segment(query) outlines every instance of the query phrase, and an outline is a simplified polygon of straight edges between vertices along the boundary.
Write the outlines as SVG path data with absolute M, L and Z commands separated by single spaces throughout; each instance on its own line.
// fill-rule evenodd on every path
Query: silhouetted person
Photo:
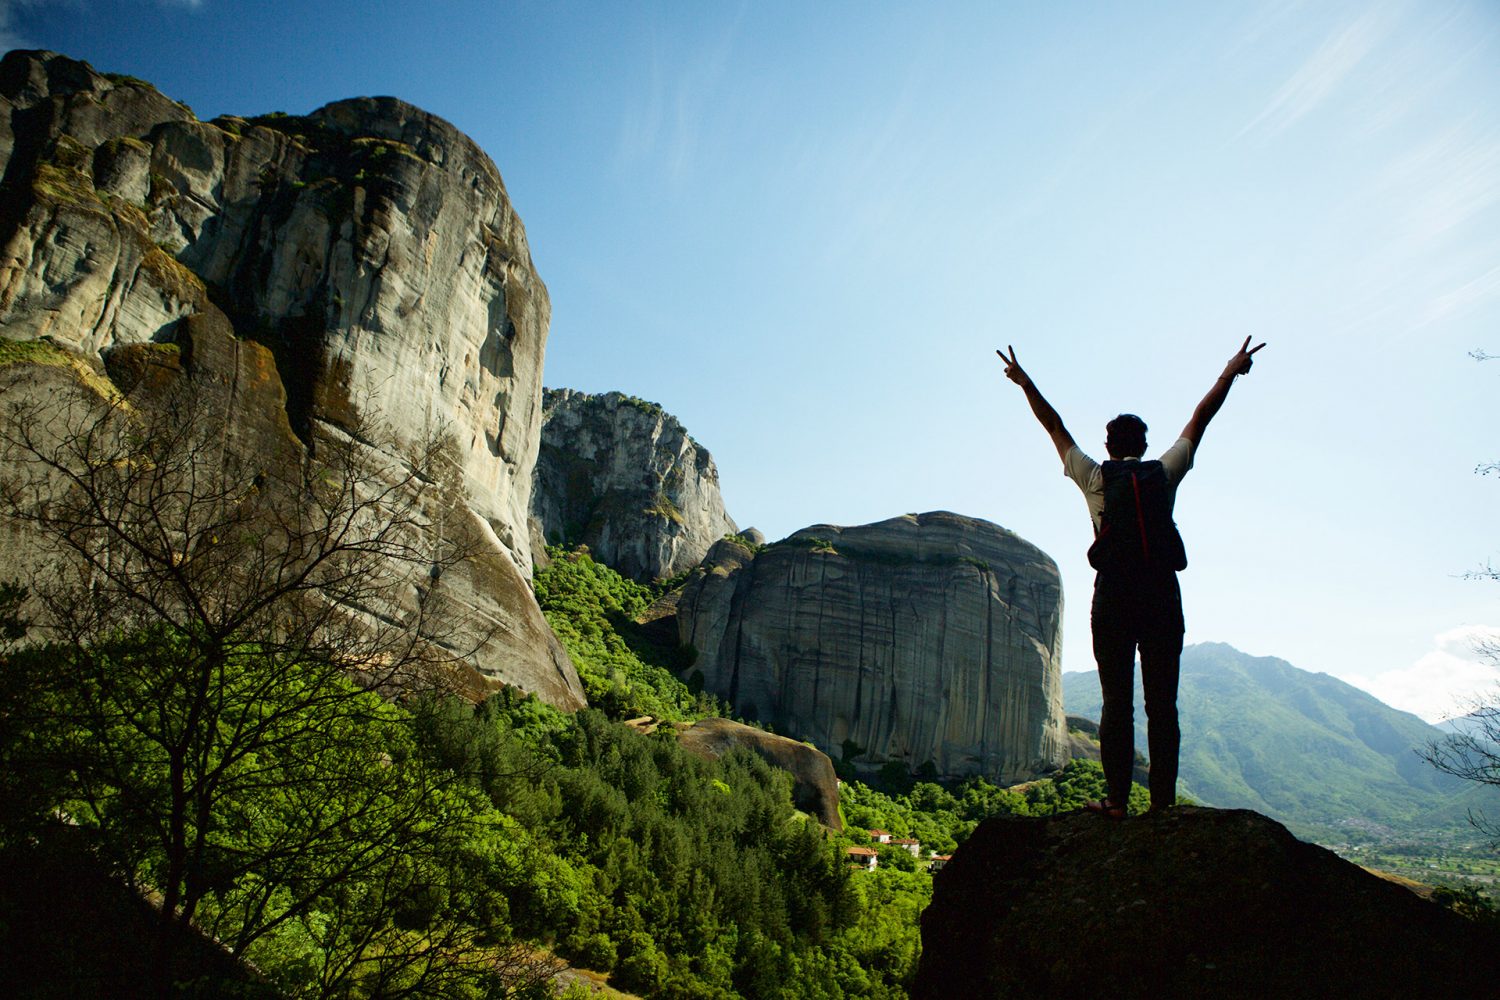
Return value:
M 1133 679 L 1135 655 L 1139 648 L 1148 725 L 1151 810 L 1169 808 L 1175 801 L 1180 736 L 1176 703 L 1184 627 L 1177 572 L 1186 566 L 1186 556 L 1171 515 L 1177 486 L 1192 466 L 1205 429 L 1225 400 L 1235 377 L 1250 372 L 1254 354 L 1266 345 L 1251 346 L 1248 337 L 1198 406 L 1177 440 L 1155 461 L 1144 461 L 1147 425 L 1137 416 L 1124 413 L 1107 423 L 1105 444 L 1110 458 L 1102 466 L 1080 450 L 1058 415 L 1019 364 L 1013 347 L 997 352 L 1006 364 L 1005 375 L 1023 389 L 1033 412 L 1053 441 L 1069 477 L 1083 490 L 1096 534 L 1088 555 L 1097 572 L 1091 614 L 1093 645 L 1103 699 L 1100 727 L 1101 754 L 1108 797 L 1087 807 L 1110 818 L 1124 818 L 1130 789 L 1134 750 L 1133 723 Z

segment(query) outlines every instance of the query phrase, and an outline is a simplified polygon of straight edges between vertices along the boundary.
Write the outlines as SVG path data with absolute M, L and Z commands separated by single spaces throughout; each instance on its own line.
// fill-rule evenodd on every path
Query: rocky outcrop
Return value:
M 583 704 L 581 685 L 530 594 L 530 487 L 541 421 L 541 367 L 549 314 L 547 293 L 531 263 L 525 233 L 493 164 L 475 144 L 443 120 L 390 97 L 337 101 L 305 117 L 275 115 L 202 121 L 140 80 L 96 73 L 87 65 L 51 53 L 11 52 L 0 64 L 0 334 L 9 341 L 49 340 L 85 359 L 109 358 L 143 344 L 180 344 L 211 324 L 226 332 L 225 349 L 251 341 L 268 349 L 257 363 L 282 401 L 280 414 L 260 413 L 245 392 L 231 422 L 267 428 L 279 421 L 301 449 L 354 434 L 377 462 L 400 463 L 412 451 L 441 439 L 454 459 L 478 547 L 462 572 L 443 577 L 448 596 L 476 620 L 482 642 L 473 662 L 489 680 L 519 685 L 567 708 Z M 274 427 L 260 436 L 260 445 L 277 451 Z
M 922 959 L 911 991 L 913 999 L 1090 996 L 1118 998 L 1329 998 L 1490 996 L 1500 970 L 1500 936 L 1316 846 L 1296 840 L 1284 827 L 1256 813 L 1180 807 L 1163 815 L 1113 822 L 1079 812 L 1046 819 L 994 819 L 983 822 L 935 877 L 933 901 L 922 917 Z
M 680 729 L 679 742 L 684 749 L 703 757 L 717 758 L 735 749 L 748 749 L 774 766 L 790 773 L 794 779 L 793 798 L 798 808 L 814 816 L 825 826 L 835 830 L 843 830 L 839 810 L 838 780 L 830 759 L 822 752 L 804 743 L 726 719 L 708 718 Z
M 643 581 L 669 577 L 695 567 L 717 540 L 738 530 L 724 509 L 716 469 L 710 453 L 689 436 L 679 421 L 657 405 L 615 392 L 593 395 L 563 389 L 546 391 L 540 449 L 532 495 L 532 510 L 547 543 L 584 543 L 596 558 L 622 574 Z
M 1102 747 L 1099 741 L 1099 725 L 1094 720 L 1074 715 L 1067 715 L 1065 720 L 1068 731 L 1070 759 L 1102 760 Z M 1149 763 L 1138 748 L 1135 753 L 1131 780 L 1149 788 Z
M 767 547 L 729 538 L 716 544 L 684 589 L 677 610 L 680 641 L 695 647 L 705 689 L 728 700 L 739 712 L 810 741 L 824 751 L 872 767 L 896 760 L 915 772 L 929 764 L 940 776 L 982 775 L 1007 784 L 1058 768 L 1069 758 L 1059 674 L 1062 597 L 1057 567 L 1043 552 L 1001 527 L 948 512 L 905 516 L 862 527 L 813 526 Z

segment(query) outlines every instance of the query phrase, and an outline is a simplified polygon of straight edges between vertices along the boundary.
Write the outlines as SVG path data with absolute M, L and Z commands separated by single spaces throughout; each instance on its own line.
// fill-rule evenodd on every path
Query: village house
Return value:
M 878 852 L 872 848 L 860 846 L 853 846 L 846 849 L 846 854 L 849 861 L 862 870 L 871 871 L 876 870 L 878 863 Z
M 943 868 L 946 864 L 952 858 L 952 854 L 933 854 L 929 860 L 929 871 L 935 872 Z
M 920 852 L 921 846 L 919 841 L 915 839 L 903 838 L 896 838 L 889 841 L 892 846 L 899 847 L 905 849 L 915 858 L 920 858 Z
M 882 829 L 872 829 L 867 832 L 874 843 L 887 844 L 891 842 L 892 836 L 890 833 Z

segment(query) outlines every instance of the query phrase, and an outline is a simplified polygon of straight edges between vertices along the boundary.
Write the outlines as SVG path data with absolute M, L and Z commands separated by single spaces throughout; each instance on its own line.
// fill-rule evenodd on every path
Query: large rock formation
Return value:
M 1057 567 L 1042 551 L 995 524 L 944 512 L 901 517 L 862 527 L 813 526 L 768 547 L 727 539 L 718 543 L 684 589 L 677 609 L 680 640 L 696 648 L 705 689 L 729 700 L 738 710 L 834 753 L 872 766 L 896 760 L 914 771 L 930 764 L 942 776 L 983 775 L 1001 782 L 1018 781 L 1060 767 L 1069 757 L 1059 677 L 1061 589 Z
M 681 728 L 678 741 L 684 749 L 703 757 L 717 758 L 735 749 L 748 749 L 774 766 L 790 773 L 794 779 L 793 798 L 798 807 L 816 817 L 823 825 L 835 830 L 843 830 L 839 811 L 838 781 L 829 756 L 804 743 L 723 718 L 709 718 Z
M 553 703 L 573 708 L 584 700 L 575 672 L 541 617 L 526 581 L 532 563 L 526 517 L 540 425 L 541 369 L 549 312 L 547 293 L 531 264 L 524 229 L 489 158 L 449 123 L 392 98 L 363 98 L 333 103 L 306 117 L 221 118 L 207 123 L 137 79 L 98 74 L 85 64 L 50 53 L 12 52 L 0 63 L 0 334 L 12 342 L 43 338 L 86 359 L 107 358 L 132 344 L 193 342 L 200 364 L 186 372 L 229 381 L 237 422 L 267 428 L 256 446 L 274 455 L 285 444 L 316 449 L 320 441 L 356 436 L 380 463 L 400 464 L 412 450 L 442 438 L 454 458 L 480 552 L 441 584 L 475 621 L 476 665 L 487 678 L 534 690 Z M 212 371 L 205 358 L 227 354 L 255 361 L 283 408 L 273 419 L 259 410 L 269 393 L 236 392 L 239 361 Z M 198 342 L 209 327 L 223 334 L 210 352 Z
M 1443 997 L 1492 995 L 1500 970 L 1500 935 L 1313 845 L 1296 840 L 1284 827 L 1256 813 L 1182 807 L 1160 816 L 1113 822 L 1080 812 L 1044 819 L 994 819 L 982 823 L 935 878 L 933 901 L 922 917 L 922 958 L 912 990 L 914 1000 L 1089 996 L 1117 998 L 1294 998 Z
M 642 581 L 669 577 L 695 567 L 717 540 L 738 530 L 724 509 L 716 468 L 709 453 L 689 436 L 678 420 L 654 404 L 615 392 L 593 395 L 565 390 L 546 390 L 540 449 L 531 506 L 547 543 L 585 543 L 595 557 L 622 574 Z

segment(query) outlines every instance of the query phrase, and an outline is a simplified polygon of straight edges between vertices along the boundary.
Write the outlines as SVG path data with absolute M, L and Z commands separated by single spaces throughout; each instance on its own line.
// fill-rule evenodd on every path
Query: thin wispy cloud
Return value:
M 1269 0 L 1251 12 L 1239 30 L 1239 44 L 1249 46 L 1257 45 L 1264 41 L 1267 37 L 1284 31 L 1289 20 L 1303 12 L 1306 5 L 1305 0 Z
M 659 53 L 653 51 L 648 78 L 640 95 L 624 112 L 617 143 L 617 156 L 620 161 L 630 163 L 644 158 L 656 149 L 663 126 L 665 115 L 665 86 Z
M 1401 195 L 1406 205 L 1406 227 L 1410 238 L 1422 242 L 1430 242 L 1474 220 L 1500 202 L 1500 135 L 1478 133 L 1471 127 L 1459 126 L 1436 136 L 1393 165 L 1385 179 L 1391 190 Z
M 1364 218 L 1384 220 L 1371 234 L 1368 269 L 1372 276 L 1369 296 L 1392 304 L 1403 303 L 1404 321 L 1390 331 L 1404 338 L 1439 324 L 1469 315 L 1500 297 L 1500 244 L 1493 236 L 1500 219 L 1500 134 L 1470 119 L 1432 133 L 1384 168 L 1353 198 Z
M 870 113 L 848 122 L 831 135 L 818 171 L 836 221 L 825 230 L 818 258 L 823 265 L 834 265 L 878 248 L 890 248 L 891 234 L 901 233 L 902 252 L 913 252 L 912 236 L 922 228 L 916 216 L 931 207 L 921 194 L 952 176 L 941 161 L 942 134 L 953 125 L 948 113 L 930 104 L 929 65 L 935 54 L 935 41 L 931 38 L 913 39 L 905 66 L 890 75 L 900 82 L 885 93 Z
M 16 25 L 18 8 L 29 5 L 22 0 L 0 0 L 0 51 L 9 51 L 13 49 L 33 47 Z
M 1420 126 L 1436 100 L 1456 85 L 1479 63 L 1492 57 L 1493 27 L 1473 10 L 1456 7 L 1446 12 L 1425 12 L 1427 16 L 1406 20 L 1396 40 L 1380 49 L 1379 72 L 1364 80 L 1358 96 L 1357 114 L 1351 116 L 1361 123 L 1357 133 L 1366 139 L 1404 123 Z
M 1418 326 L 1422 327 L 1467 314 L 1500 294 L 1500 263 L 1487 271 L 1449 291 L 1438 296 L 1429 302 L 1424 315 Z
M 70 9 L 82 18 L 87 12 L 86 0 L 0 0 L 0 53 L 16 49 L 33 49 L 51 46 L 46 43 L 39 43 L 22 25 L 26 11 L 46 7 Z M 203 0 L 191 0 L 195 7 Z
M 0 0 L 0 53 L 16 49 L 33 49 L 47 46 L 31 37 L 22 25 L 25 11 L 45 7 L 72 9 L 81 17 L 87 14 L 87 0 Z M 157 6 L 196 11 L 204 8 L 206 0 L 149 0 Z
M 1239 131 L 1239 137 L 1258 131 L 1270 134 L 1281 132 L 1315 110 L 1341 87 L 1391 31 L 1395 21 L 1388 8 L 1376 8 L 1361 15 L 1352 22 L 1331 34 L 1276 92 L 1261 111 Z
M 718 100 L 723 98 L 724 84 L 729 77 L 739 23 L 744 13 L 744 7 L 718 40 L 684 57 L 678 52 L 675 59 L 664 56 L 659 35 L 653 38 L 649 76 L 641 94 L 623 113 L 616 155 L 618 164 L 632 166 L 646 160 L 658 161 L 671 181 L 680 181 L 692 171 L 706 124 Z M 683 67 L 669 72 L 668 65 Z

